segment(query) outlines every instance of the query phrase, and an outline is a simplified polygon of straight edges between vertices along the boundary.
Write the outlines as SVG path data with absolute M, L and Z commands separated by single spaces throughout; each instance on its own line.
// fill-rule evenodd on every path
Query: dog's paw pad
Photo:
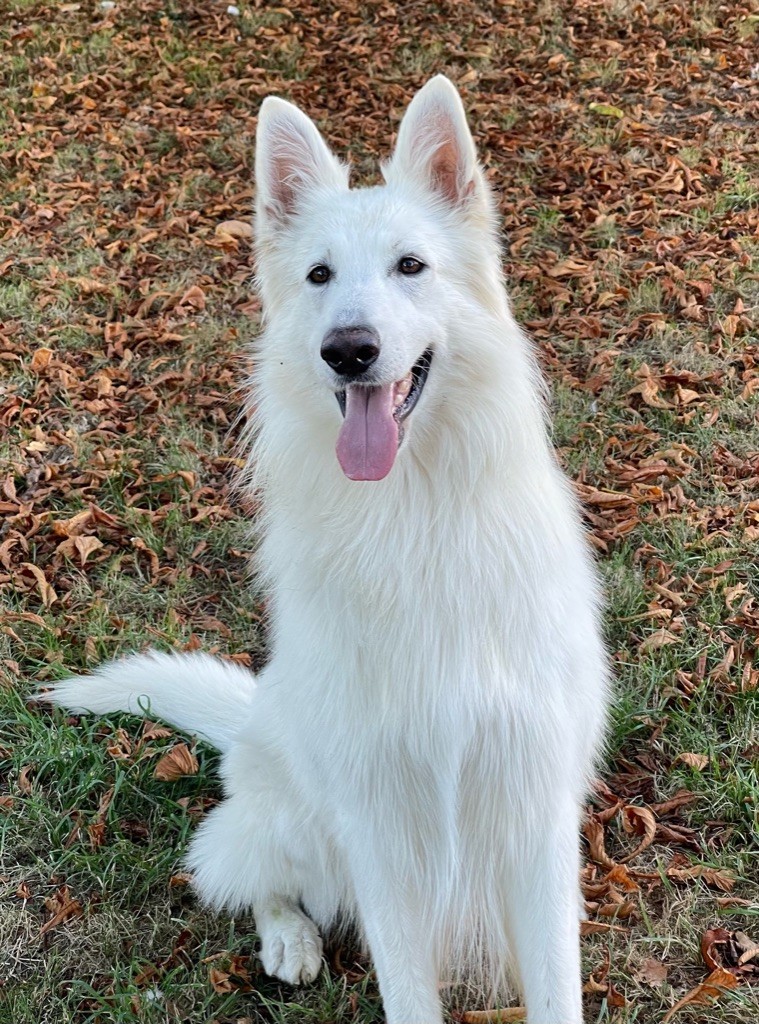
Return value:
M 289 911 L 280 915 L 276 920 L 267 922 L 266 926 L 261 929 L 261 945 L 260 958 L 266 973 L 292 985 L 306 984 L 315 980 L 322 966 L 322 940 L 314 924 L 306 917 L 296 911 Z

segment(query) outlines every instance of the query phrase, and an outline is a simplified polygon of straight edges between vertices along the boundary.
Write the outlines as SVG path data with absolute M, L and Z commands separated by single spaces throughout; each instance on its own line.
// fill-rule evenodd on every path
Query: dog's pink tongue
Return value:
M 336 450 L 338 461 L 346 476 L 354 480 L 382 480 L 391 470 L 398 450 L 399 436 L 398 424 L 393 415 L 394 386 L 390 384 L 379 387 L 369 387 L 352 385 L 347 388 L 345 418 L 337 440 Z

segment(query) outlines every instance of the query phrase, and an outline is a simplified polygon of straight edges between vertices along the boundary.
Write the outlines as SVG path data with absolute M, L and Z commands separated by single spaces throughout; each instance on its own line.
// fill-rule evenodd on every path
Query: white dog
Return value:
M 216 909 L 254 909 L 266 971 L 295 984 L 312 980 L 321 968 L 321 929 L 343 919 L 357 922 L 373 956 L 388 1024 L 441 1024 L 440 979 L 474 978 L 481 999 L 497 999 L 512 974 L 524 996 L 530 1024 L 579 1024 L 582 1019 L 578 927 L 579 827 L 582 801 L 602 738 L 608 695 L 608 669 L 599 627 L 599 590 L 575 501 L 549 447 L 537 361 L 510 314 L 499 261 L 497 220 L 457 91 L 445 77 L 435 77 L 415 96 L 404 118 L 382 187 L 350 191 L 347 168 L 335 158 L 310 120 L 289 102 L 269 97 L 261 107 L 256 154 L 258 267 L 266 320 L 251 391 L 255 425 L 250 466 L 264 508 L 260 568 L 271 597 L 271 662 L 257 678 L 238 666 L 201 655 L 141 655 L 110 664 L 92 677 L 64 680 L 45 698 L 76 711 L 144 710 L 208 739 L 224 752 L 225 800 L 205 818 L 190 846 L 189 861 L 201 897 Z

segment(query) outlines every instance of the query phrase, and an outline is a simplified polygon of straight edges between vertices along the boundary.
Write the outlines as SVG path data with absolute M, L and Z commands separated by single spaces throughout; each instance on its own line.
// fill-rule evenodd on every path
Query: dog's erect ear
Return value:
M 255 169 L 258 220 L 273 225 L 285 223 L 296 211 L 301 198 L 310 189 L 319 186 L 332 186 L 343 189 L 348 189 L 348 168 L 339 162 L 330 150 L 312 121 L 294 105 L 277 97 L 267 97 L 260 108 L 257 131 Z
M 451 206 L 463 206 L 482 183 L 475 148 L 459 93 L 449 79 L 441 74 L 430 80 L 413 98 L 402 120 L 394 155 L 385 169 L 385 178 L 390 183 L 406 178 L 418 181 Z

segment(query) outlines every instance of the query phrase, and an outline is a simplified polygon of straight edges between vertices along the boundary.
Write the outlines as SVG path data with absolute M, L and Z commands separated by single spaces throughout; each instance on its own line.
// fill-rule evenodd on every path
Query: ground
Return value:
M 234 491 L 239 389 L 259 309 L 251 287 L 250 226 L 254 121 L 262 96 L 274 91 L 303 105 L 364 182 L 374 181 L 409 96 L 432 74 L 443 70 L 459 85 L 503 216 L 505 269 L 517 316 L 534 339 L 552 389 L 555 444 L 582 500 L 608 594 L 607 634 L 618 681 L 608 754 L 590 799 L 586 831 L 584 974 L 588 1021 L 643 1022 L 674 1020 L 745 1024 L 756 1019 L 759 933 L 757 692 L 759 489 L 759 135 L 759 17 L 749 3 L 706 0 L 506 0 L 500 3 L 282 0 L 279 5 L 186 0 L 59 3 L 7 0 L 0 29 L 0 516 L 0 1023 L 64 1022 L 379 1022 L 381 1014 L 373 976 L 347 942 L 332 945 L 329 970 L 312 989 L 292 990 L 261 975 L 251 920 L 211 917 L 196 904 L 180 860 L 193 825 L 219 795 L 212 750 L 127 716 L 103 721 L 45 713 L 27 702 L 35 687 L 134 648 L 204 648 L 256 665 L 264 658 L 265 605 L 248 577 L 253 505 Z M 460 1020 L 488 1007 L 462 996 Z

